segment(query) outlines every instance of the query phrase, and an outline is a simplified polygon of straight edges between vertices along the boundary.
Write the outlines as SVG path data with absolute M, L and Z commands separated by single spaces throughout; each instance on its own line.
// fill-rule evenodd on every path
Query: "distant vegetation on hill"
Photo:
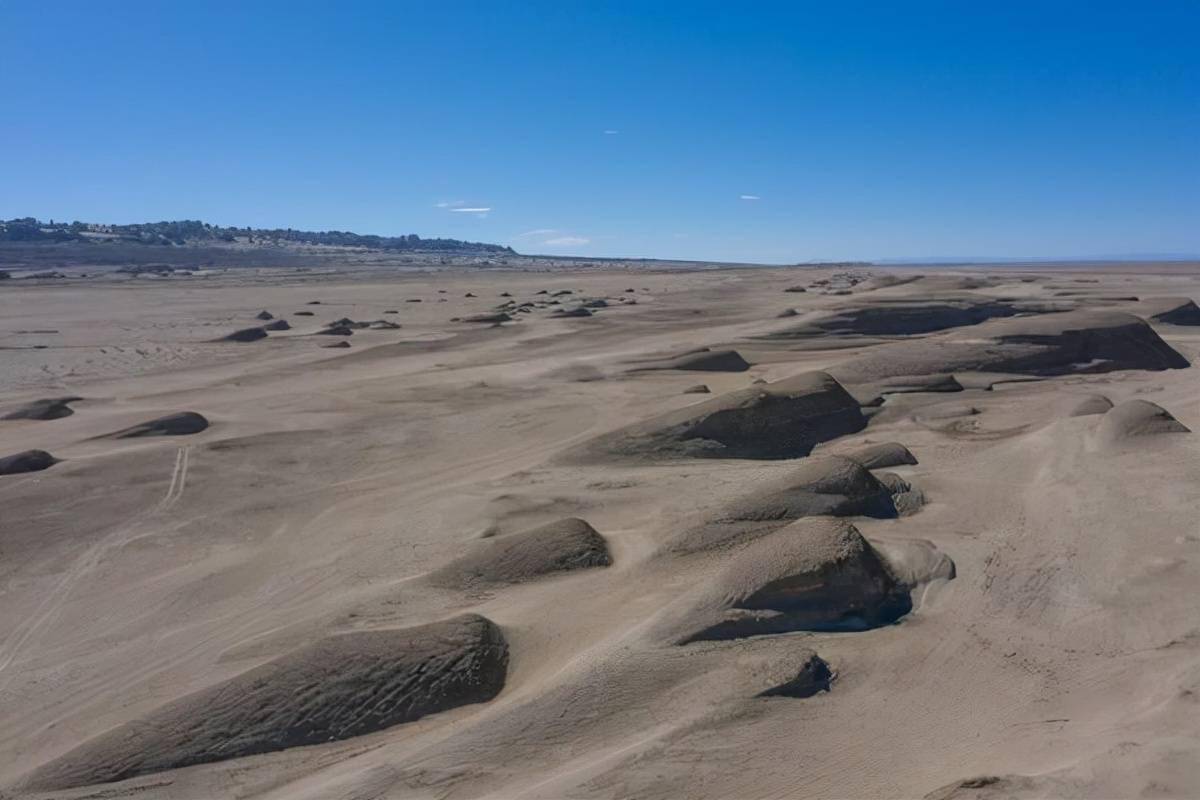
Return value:
M 190 220 L 121 225 L 112 225 L 78 222 L 45 222 L 29 217 L 0 221 L 0 242 L 46 243 L 69 242 L 99 242 L 112 241 L 153 245 L 182 246 L 200 244 L 218 245 L 239 243 L 260 246 L 299 244 L 367 248 L 372 250 L 513 253 L 511 247 L 451 239 L 424 239 L 414 234 L 391 237 L 359 234 L 341 231 L 312 232 L 289 229 L 259 229 L 215 226 L 201 221 Z

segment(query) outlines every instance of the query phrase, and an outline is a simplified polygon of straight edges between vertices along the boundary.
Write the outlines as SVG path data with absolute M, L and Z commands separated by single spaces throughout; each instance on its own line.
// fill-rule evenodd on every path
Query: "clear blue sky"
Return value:
M 512 244 L 518 251 L 768 261 L 939 256 L 1063 256 L 1200 251 L 1200 2 L 793 3 L 361 2 L 324 3 L 0 2 L 0 215 L 124 222 L 190 218 L 224 224 L 449 236 Z

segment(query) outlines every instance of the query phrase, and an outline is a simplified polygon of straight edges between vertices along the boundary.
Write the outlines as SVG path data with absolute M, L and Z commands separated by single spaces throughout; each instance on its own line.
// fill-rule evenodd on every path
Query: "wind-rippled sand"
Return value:
M 1113 267 L 1101 270 L 799 269 L 357 272 L 342 275 L 260 270 L 144 281 L 10 281 L 0 293 L 0 796 L 187 798 L 811 798 L 1192 797 L 1200 795 L 1200 446 L 1200 310 L 1200 274 Z

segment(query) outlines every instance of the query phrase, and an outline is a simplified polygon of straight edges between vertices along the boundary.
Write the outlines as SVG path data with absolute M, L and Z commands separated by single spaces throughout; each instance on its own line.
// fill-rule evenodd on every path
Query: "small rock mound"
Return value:
M 269 323 L 262 328 L 267 331 L 277 331 L 290 330 L 291 328 L 290 324 L 285 319 L 280 319 Z
M 611 565 L 612 561 L 605 539 L 586 521 L 576 518 L 566 518 L 523 532 L 487 540 L 471 553 L 452 562 L 434 573 L 431 579 L 437 585 L 462 588 L 484 584 L 512 584 L 553 573 Z
M 309 317 L 314 316 L 314 312 L 308 311 L 297 311 L 293 313 L 296 316 L 305 316 Z
M 683 394 L 710 394 L 711 392 L 710 388 L 704 384 L 696 384 L 684 390 Z
M 720 640 L 799 631 L 856 631 L 891 624 L 912 610 L 911 588 L 894 577 L 886 562 L 852 525 L 840 520 L 816 519 L 799 521 L 748 547 L 726 569 L 697 606 L 689 622 L 698 623 L 696 630 L 682 638 L 680 645 L 703 640 Z
M 208 419 L 198 413 L 189 411 L 176 413 L 145 422 L 110 434 L 111 437 L 120 439 L 159 436 L 190 435 L 204 431 L 209 425 Z
M 784 293 L 807 293 L 807 287 L 800 285 L 795 285 L 784 289 Z
M 200 690 L 96 737 L 37 770 L 27 781 L 26 789 L 45 791 L 119 781 L 145 774 L 364 735 L 459 706 L 488 701 L 501 692 L 507 676 L 508 646 L 500 629 L 485 617 L 469 614 L 409 629 L 364 631 L 331 636 L 257 667 L 211 688 Z
M 823 691 L 829 691 L 836 676 L 827 663 L 812 651 L 791 678 L 759 693 L 758 697 L 778 697 L 807 698 Z
M 780 459 L 806 457 L 817 443 L 861 430 L 867 423 L 858 402 L 836 381 L 823 372 L 811 372 L 777 382 L 731 392 L 599 437 L 583 447 L 584 455 L 654 458 L 749 458 Z
M 351 336 L 354 332 L 350 327 L 341 325 L 334 325 L 318 331 L 316 335 L 343 336 Z
M 256 319 L 264 321 L 268 321 L 274 319 L 274 315 L 264 309 L 256 315 Z
M 849 453 L 849 457 L 869 470 L 906 465 L 915 465 L 919 462 L 914 455 L 903 445 L 895 442 L 888 442 L 864 447 Z
M 47 469 L 60 461 L 46 451 L 33 449 L 0 458 L 0 476 L 10 475 L 41 471 Z
M 1076 403 L 1069 413 L 1069 417 L 1089 416 L 1093 415 L 1106 414 L 1114 405 L 1107 397 L 1097 394 L 1091 394 L 1083 398 Z
M 0 419 L 9 420 L 35 420 L 44 421 L 64 418 L 72 415 L 75 411 L 67 404 L 84 399 L 77 396 L 68 396 L 55 398 L 46 398 L 35 400 L 4 415 Z
M 267 338 L 268 334 L 266 330 L 262 327 L 251 327 L 253 328 L 240 329 L 222 338 L 226 341 L 246 343 L 252 342 Z
M 1162 434 L 1189 433 L 1190 429 L 1179 422 L 1166 410 L 1154 403 L 1140 399 L 1134 399 L 1113 407 L 1103 415 L 1097 433 L 1097 440 L 1106 445 L 1119 445 L 1134 439 Z
M 735 350 L 710 350 L 706 348 L 700 351 L 689 353 L 670 358 L 645 362 L 630 370 L 630 372 L 668 370 L 726 372 L 744 372 L 752 366 Z
M 338 342 L 322 345 L 322 348 L 327 349 L 346 349 L 351 347 L 351 344 L 347 341 L 343 340 Z

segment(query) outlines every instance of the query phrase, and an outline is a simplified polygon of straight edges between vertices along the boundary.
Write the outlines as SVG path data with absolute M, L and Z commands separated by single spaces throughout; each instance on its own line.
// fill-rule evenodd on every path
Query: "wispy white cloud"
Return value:
M 740 199 L 744 201 L 755 201 L 762 200 L 760 196 L 748 194 L 740 194 Z
M 459 200 L 455 200 L 453 201 L 442 201 L 435 204 L 436 208 L 451 209 L 460 207 L 465 205 L 465 201 Z
M 606 129 L 602 132 L 606 135 L 615 135 L 619 134 L 619 130 L 613 129 Z
M 492 207 L 456 207 L 449 209 L 453 212 L 460 213 L 487 213 L 491 211 Z
M 538 245 L 550 247 L 571 247 L 585 245 L 590 243 L 591 239 L 570 232 L 557 229 L 542 228 L 526 231 L 512 237 L 512 241 L 522 243 L 526 246 L 531 245 Z

